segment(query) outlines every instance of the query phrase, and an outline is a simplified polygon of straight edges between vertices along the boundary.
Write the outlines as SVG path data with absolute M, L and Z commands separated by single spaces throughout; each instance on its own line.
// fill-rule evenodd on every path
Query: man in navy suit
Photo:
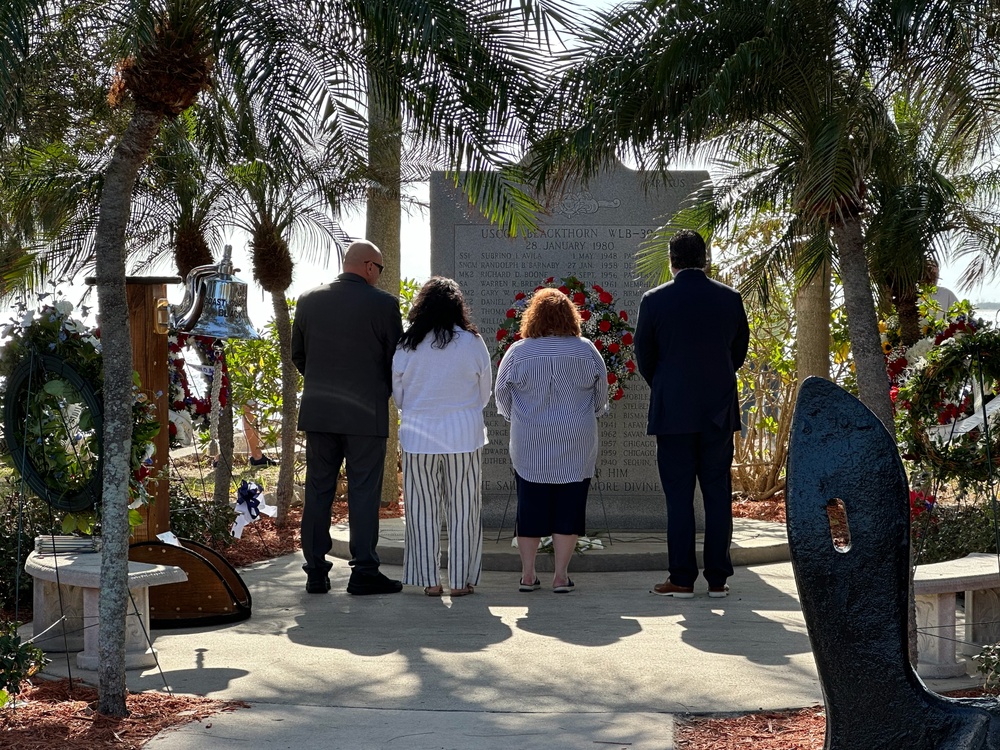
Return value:
M 673 280 L 646 293 L 641 300 L 635 334 L 635 357 L 640 373 L 651 388 L 647 433 L 656 436 L 658 469 L 666 500 L 669 579 L 651 589 L 654 594 L 692 599 L 698 571 L 695 549 L 694 493 L 696 478 L 700 484 L 705 510 L 704 573 L 711 597 L 724 597 L 728 594 L 727 578 L 733 574 L 730 552 L 732 532 L 732 504 L 731 469 L 734 452 L 734 432 L 741 430 L 736 373 L 745 360 L 749 341 L 748 321 L 739 292 L 706 276 L 706 244 L 698 232 L 683 230 L 670 239 L 669 250 Z
M 301 535 L 307 593 L 324 594 L 330 590 L 328 551 L 333 547 L 330 534 L 331 512 L 341 465 L 346 462 L 351 562 L 352 571 L 346 591 L 355 595 L 397 593 L 403 585 L 379 572 L 380 559 L 376 551 L 384 462 L 386 454 L 391 386 L 391 363 L 402 328 L 398 298 L 375 287 L 383 267 L 382 253 L 373 243 L 363 240 L 352 242 L 344 256 L 343 271 L 336 280 L 303 293 L 298 300 L 293 327 L 291 359 L 305 380 L 297 427 L 306 433 L 306 479 Z

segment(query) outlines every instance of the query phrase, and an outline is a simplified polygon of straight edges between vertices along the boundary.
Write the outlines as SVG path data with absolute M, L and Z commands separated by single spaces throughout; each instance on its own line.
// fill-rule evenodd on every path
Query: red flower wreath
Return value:
M 636 367 L 633 358 L 633 338 L 634 330 L 628 323 L 628 314 L 625 310 L 615 311 L 613 294 L 596 284 L 588 287 L 573 275 L 562 279 L 557 283 L 553 276 L 546 279 L 544 284 L 536 287 L 530 295 L 520 291 L 515 295 L 512 307 L 506 311 L 504 319 L 496 333 L 497 345 L 493 353 L 497 364 L 512 343 L 521 339 L 520 330 L 522 314 L 529 305 L 534 292 L 544 288 L 557 288 L 569 297 L 577 305 L 583 322 L 581 334 L 592 341 L 604 360 L 608 370 L 609 400 L 620 400 L 624 394 L 623 385 L 634 376 Z

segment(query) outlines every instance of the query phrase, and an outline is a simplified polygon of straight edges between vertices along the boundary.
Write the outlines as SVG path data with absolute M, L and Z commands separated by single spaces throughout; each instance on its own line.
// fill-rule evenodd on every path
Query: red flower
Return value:
M 506 310 L 506 318 L 511 319 L 515 318 L 517 313 L 516 312 L 513 308 Z
M 626 311 L 622 310 L 621 312 L 620 310 L 619 317 L 624 321 L 628 321 L 628 315 Z
M 620 388 L 618 388 L 612 399 L 616 401 L 619 400 L 623 397 L 623 390 Z
M 518 341 L 522 339 L 522 337 L 520 333 L 519 332 L 514 334 L 513 339 L 514 341 Z
M 568 287 L 564 285 L 563 285 L 559 287 L 558 286 L 559 291 L 568 296 L 570 291 Z
M 545 288 L 545 287 L 540 285 L 535 288 L 534 291 L 536 291 L 536 292 Z
M 601 339 L 597 339 L 593 342 L 595 347 L 599 352 L 603 350 L 604 346 L 604 344 L 602 340 Z
M 612 354 L 617 354 L 620 349 L 619 343 L 611 343 L 608 347 L 608 351 Z
M 632 360 L 628 360 L 625 364 L 626 369 L 630 372 L 634 372 L 636 368 L 635 364 Z
M 607 377 L 607 381 L 610 386 L 616 383 L 618 379 L 616 373 L 610 372 Z
M 185 405 L 183 401 L 174 401 L 171 408 L 175 411 L 180 411 L 185 409 Z
M 201 415 L 209 413 L 210 408 L 207 402 L 208 401 L 200 400 L 195 404 L 195 413 Z
M 633 336 L 631 332 L 627 332 L 621 337 L 622 344 L 627 346 L 633 344 Z
M 588 321 L 591 317 L 591 312 L 588 310 L 581 310 L 580 313 L 581 317 L 583 321 Z
M 610 293 L 602 290 L 599 294 L 599 298 L 602 303 L 609 304 L 613 301 L 613 297 Z
M 168 426 L 169 436 L 171 437 L 175 437 L 177 433 L 177 428 L 175 423 L 171 421 Z
M 890 399 L 894 404 L 897 400 L 899 389 L 896 385 L 890 388 Z
M 545 281 L 545 283 L 551 283 L 554 281 L 554 277 L 549 276 Z
M 573 302 L 579 306 L 584 304 L 586 300 L 586 295 L 582 292 L 576 292 L 573 296 Z
M 596 284 L 591 287 L 595 290 L 600 293 L 604 291 L 602 287 Z
M 502 328 L 497 331 L 496 335 L 496 339 L 498 342 L 503 340 L 507 335 L 508 331 Z
M 598 324 L 598 328 L 603 332 L 607 333 L 606 332 L 610 331 L 611 327 L 611 323 L 607 320 L 603 320 Z
M 515 296 L 515 300 L 521 300 L 526 298 L 526 294 L 522 292 L 518 292 Z

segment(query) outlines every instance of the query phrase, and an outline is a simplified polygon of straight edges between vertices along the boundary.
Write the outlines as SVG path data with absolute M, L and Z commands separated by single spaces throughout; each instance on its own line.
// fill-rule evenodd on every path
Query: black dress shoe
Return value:
M 331 584 L 329 576 L 325 576 L 322 578 L 308 578 L 306 585 L 306 592 L 312 594 L 325 594 L 331 590 Z
M 402 590 L 402 582 L 390 579 L 380 572 L 372 573 L 361 573 L 355 572 L 351 574 L 347 588 L 347 592 L 354 595 L 367 595 L 397 593 Z
M 277 466 L 278 462 L 263 454 L 259 459 L 250 457 L 248 462 L 250 466 L 256 467 L 267 466 Z

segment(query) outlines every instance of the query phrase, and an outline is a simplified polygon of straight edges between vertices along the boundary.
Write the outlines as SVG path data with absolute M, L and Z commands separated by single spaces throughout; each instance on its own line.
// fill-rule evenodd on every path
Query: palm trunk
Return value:
M 289 510 L 292 504 L 294 493 L 294 473 L 297 430 L 297 406 L 299 375 L 291 357 L 291 345 L 292 329 L 288 306 L 284 293 L 271 293 L 272 301 L 279 346 L 282 372 L 282 420 L 280 466 L 276 494 L 277 515 L 276 523 L 279 528 L 287 527 Z
M 232 487 L 233 481 L 234 442 L 234 409 L 230 392 L 227 399 L 226 406 L 221 409 L 218 428 L 218 442 L 219 454 L 214 474 L 213 503 L 220 510 L 229 510 L 233 497 Z M 220 359 L 217 364 L 218 372 L 221 376 L 221 365 L 224 360 Z
M 905 289 L 893 292 L 893 300 L 899 320 L 901 341 L 904 346 L 909 347 L 916 343 L 921 337 L 917 290 L 915 285 L 910 285 Z
M 128 517 L 130 460 L 132 432 L 132 352 L 125 281 L 125 238 L 136 174 L 149 152 L 159 130 L 163 115 L 136 108 L 105 173 L 95 240 L 96 271 L 104 372 L 103 397 L 104 401 L 103 454 L 101 591 L 99 603 L 99 692 L 98 711 L 109 716 L 126 717 L 125 646 L 126 618 L 129 606 L 128 576 L 128 546 L 130 530 Z
M 830 277 L 830 265 L 826 262 L 811 279 L 800 287 L 796 295 L 796 365 L 799 388 L 806 378 L 812 376 L 830 379 L 830 324 L 831 320 Z
M 860 399 L 881 421 L 895 441 L 895 434 L 892 403 L 889 397 L 889 385 L 878 327 L 861 225 L 859 218 L 852 218 L 834 228 L 834 236 L 839 251 L 841 276 L 843 282 L 850 339 L 856 370 Z M 911 542 L 911 564 L 909 580 L 909 610 L 908 614 L 909 652 L 911 663 L 916 664 L 917 644 L 915 609 L 915 600 L 913 592 L 913 555 Z
M 878 417 L 895 441 L 895 431 L 892 405 L 889 395 L 889 383 L 882 350 L 868 264 L 864 249 L 864 239 L 860 218 L 850 217 L 834 228 L 834 236 L 839 253 L 841 277 L 843 283 L 849 333 L 855 367 L 860 400 Z
M 379 286 L 395 296 L 400 294 L 400 219 L 401 151 L 402 147 L 401 120 L 376 97 L 369 101 L 369 126 L 368 131 L 369 167 L 373 183 L 367 193 L 366 236 L 379 247 L 383 255 L 384 269 L 379 280 Z M 390 403 L 389 431 L 383 479 L 382 505 L 398 502 L 399 492 L 397 455 L 398 451 L 398 422 L 395 405 Z

